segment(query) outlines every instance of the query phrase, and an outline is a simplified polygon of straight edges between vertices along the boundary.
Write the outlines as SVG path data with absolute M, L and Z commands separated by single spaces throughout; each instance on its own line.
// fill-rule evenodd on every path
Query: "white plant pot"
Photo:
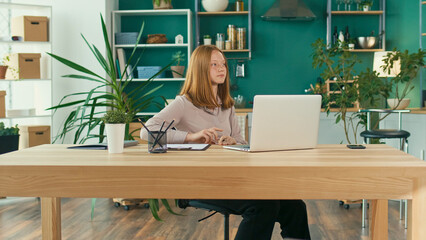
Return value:
M 204 38 L 204 45 L 211 45 L 212 41 L 212 39 L 210 38 Z
M 348 49 L 350 50 L 354 50 L 355 44 L 351 43 L 349 44 L 348 45 Z
M 108 150 L 109 153 L 123 153 L 124 144 L 125 128 L 126 124 L 106 124 L 105 126 L 107 138 Z
M 370 11 L 370 6 L 366 5 L 363 5 L 363 11 Z
M 229 1 L 227 0 L 202 0 L 202 5 L 204 9 L 208 12 L 216 12 L 225 11 L 228 5 Z

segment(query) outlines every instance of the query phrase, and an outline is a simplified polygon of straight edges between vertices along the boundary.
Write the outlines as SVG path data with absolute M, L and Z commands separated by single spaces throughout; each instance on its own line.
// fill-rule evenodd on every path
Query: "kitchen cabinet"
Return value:
M 425 160 L 426 142 L 426 114 L 422 113 L 415 113 L 415 110 L 410 113 L 404 114 L 402 116 L 402 129 L 408 131 L 411 135 L 408 139 L 409 144 L 408 153 L 412 155 L 421 159 Z M 383 120 L 380 124 L 380 129 L 398 129 L 398 114 L 391 114 Z M 395 139 L 387 139 L 382 141 L 386 142 L 385 143 L 399 149 L 399 140 Z

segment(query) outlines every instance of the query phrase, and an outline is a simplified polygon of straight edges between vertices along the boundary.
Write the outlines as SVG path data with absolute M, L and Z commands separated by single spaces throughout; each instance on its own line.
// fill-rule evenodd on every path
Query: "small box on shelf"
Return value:
M 9 59 L 6 63 L 9 67 L 6 73 L 6 79 L 40 79 L 40 63 L 41 53 L 15 53 L 9 55 Z
M 11 24 L 11 36 L 18 36 L 23 38 L 23 41 L 48 41 L 48 17 L 44 16 L 20 16 L 12 18 Z
M 160 66 L 138 66 L 137 69 L 138 74 L 138 78 L 142 79 L 146 78 L 150 78 L 160 71 L 163 68 Z M 161 72 L 156 78 L 165 78 L 165 71 Z
M 19 126 L 20 132 L 19 150 L 20 149 L 22 149 L 39 145 L 46 144 L 50 144 L 51 139 L 50 138 L 50 126 L 46 125 L 36 125 L 34 126 Z
M 118 44 L 135 44 L 137 40 L 138 34 L 138 32 L 118 32 L 120 33 L 115 33 L 115 43 Z

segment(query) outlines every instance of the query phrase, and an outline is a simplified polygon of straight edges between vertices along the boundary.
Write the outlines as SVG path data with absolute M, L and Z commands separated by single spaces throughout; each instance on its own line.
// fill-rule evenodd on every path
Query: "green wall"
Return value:
M 310 45 L 318 38 L 325 39 L 326 31 L 326 1 L 312 0 L 304 0 L 318 18 L 314 21 L 308 22 L 273 22 L 261 20 L 260 16 L 264 14 L 275 0 L 253 0 L 253 19 L 252 60 L 246 62 L 246 77 L 236 79 L 231 72 L 232 82 L 238 84 L 238 89 L 233 92 L 234 95 L 239 94 L 243 95 L 248 101 L 252 101 L 254 94 L 304 94 L 304 89 L 309 88 L 310 84 L 315 82 L 321 71 L 312 68 L 311 49 Z M 402 1 L 398 0 L 387 0 L 386 27 L 387 34 L 386 39 L 387 51 L 395 48 L 416 51 L 419 47 L 419 2 L 415 0 Z M 373 30 L 378 33 L 377 26 L 378 16 L 335 16 L 332 26 L 337 25 L 342 31 L 347 24 L 352 37 L 368 34 Z M 214 36 L 218 29 L 223 28 L 221 32 L 226 33 L 226 25 L 235 21 L 240 24 L 237 19 L 215 17 L 201 20 L 205 23 L 200 33 Z M 167 34 L 167 30 L 161 30 L 162 26 L 168 26 L 170 30 L 178 28 L 177 21 L 171 21 L 165 18 L 146 21 L 147 33 L 157 28 Z M 119 10 L 132 9 L 152 9 L 152 1 L 120 0 Z M 170 98 L 178 93 L 181 83 L 165 83 L 160 95 Z M 372 68 L 373 58 L 373 53 L 358 53 L 359 58 L 364 62 L 357 70 L 363 70 L 368 67 Z M 412 99 L 410 107 L 419 107 L 420 99 L 419 81 L 417 80 L 415 89 L 411 92 L 410 97 Z M 173 0 L 173 8 L 188 8 L 194 11 L 194 0 Z M 143 59 L 150 58 L 155 62 L 155 58 L 170 60 L 170 53 L 163 53 L 152 55 L 147 54 Z M 140 22 L 132 20 L 123 22 L 123 29 L 137 29 Z M 236 63 L 234 59 L 230 63 L 230 67 L 234 67 Z M 376 0 L 374 8 L 378 9 L 378 1 Z M 230 7 L 234 1 L 230 0 Z M 192 23 L 195 27 L 195 18 Z M 233 57 L 228 52 L 228 57 Z M 210 27 L 206 24 L 215 25 Z M 170 37 L 175 36 L 174 32 Z

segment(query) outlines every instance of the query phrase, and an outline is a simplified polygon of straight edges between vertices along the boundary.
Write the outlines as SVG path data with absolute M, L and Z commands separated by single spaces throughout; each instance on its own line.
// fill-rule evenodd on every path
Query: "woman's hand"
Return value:
M 213 128 L 205 129 L 195 133 L 188 133 L 185 139 L 185 143 L 190 142 L 203 143 L 212 144 L 216 144 L 218 140 L 218 136 L 217 132 L 221 132 L 224 130 L 214 127 Z
M 223 136 L 219 139 L 218 144 L 221 145 L 233 145 L 237 144 L 236 140 L 232 137 L 230 136 Z

